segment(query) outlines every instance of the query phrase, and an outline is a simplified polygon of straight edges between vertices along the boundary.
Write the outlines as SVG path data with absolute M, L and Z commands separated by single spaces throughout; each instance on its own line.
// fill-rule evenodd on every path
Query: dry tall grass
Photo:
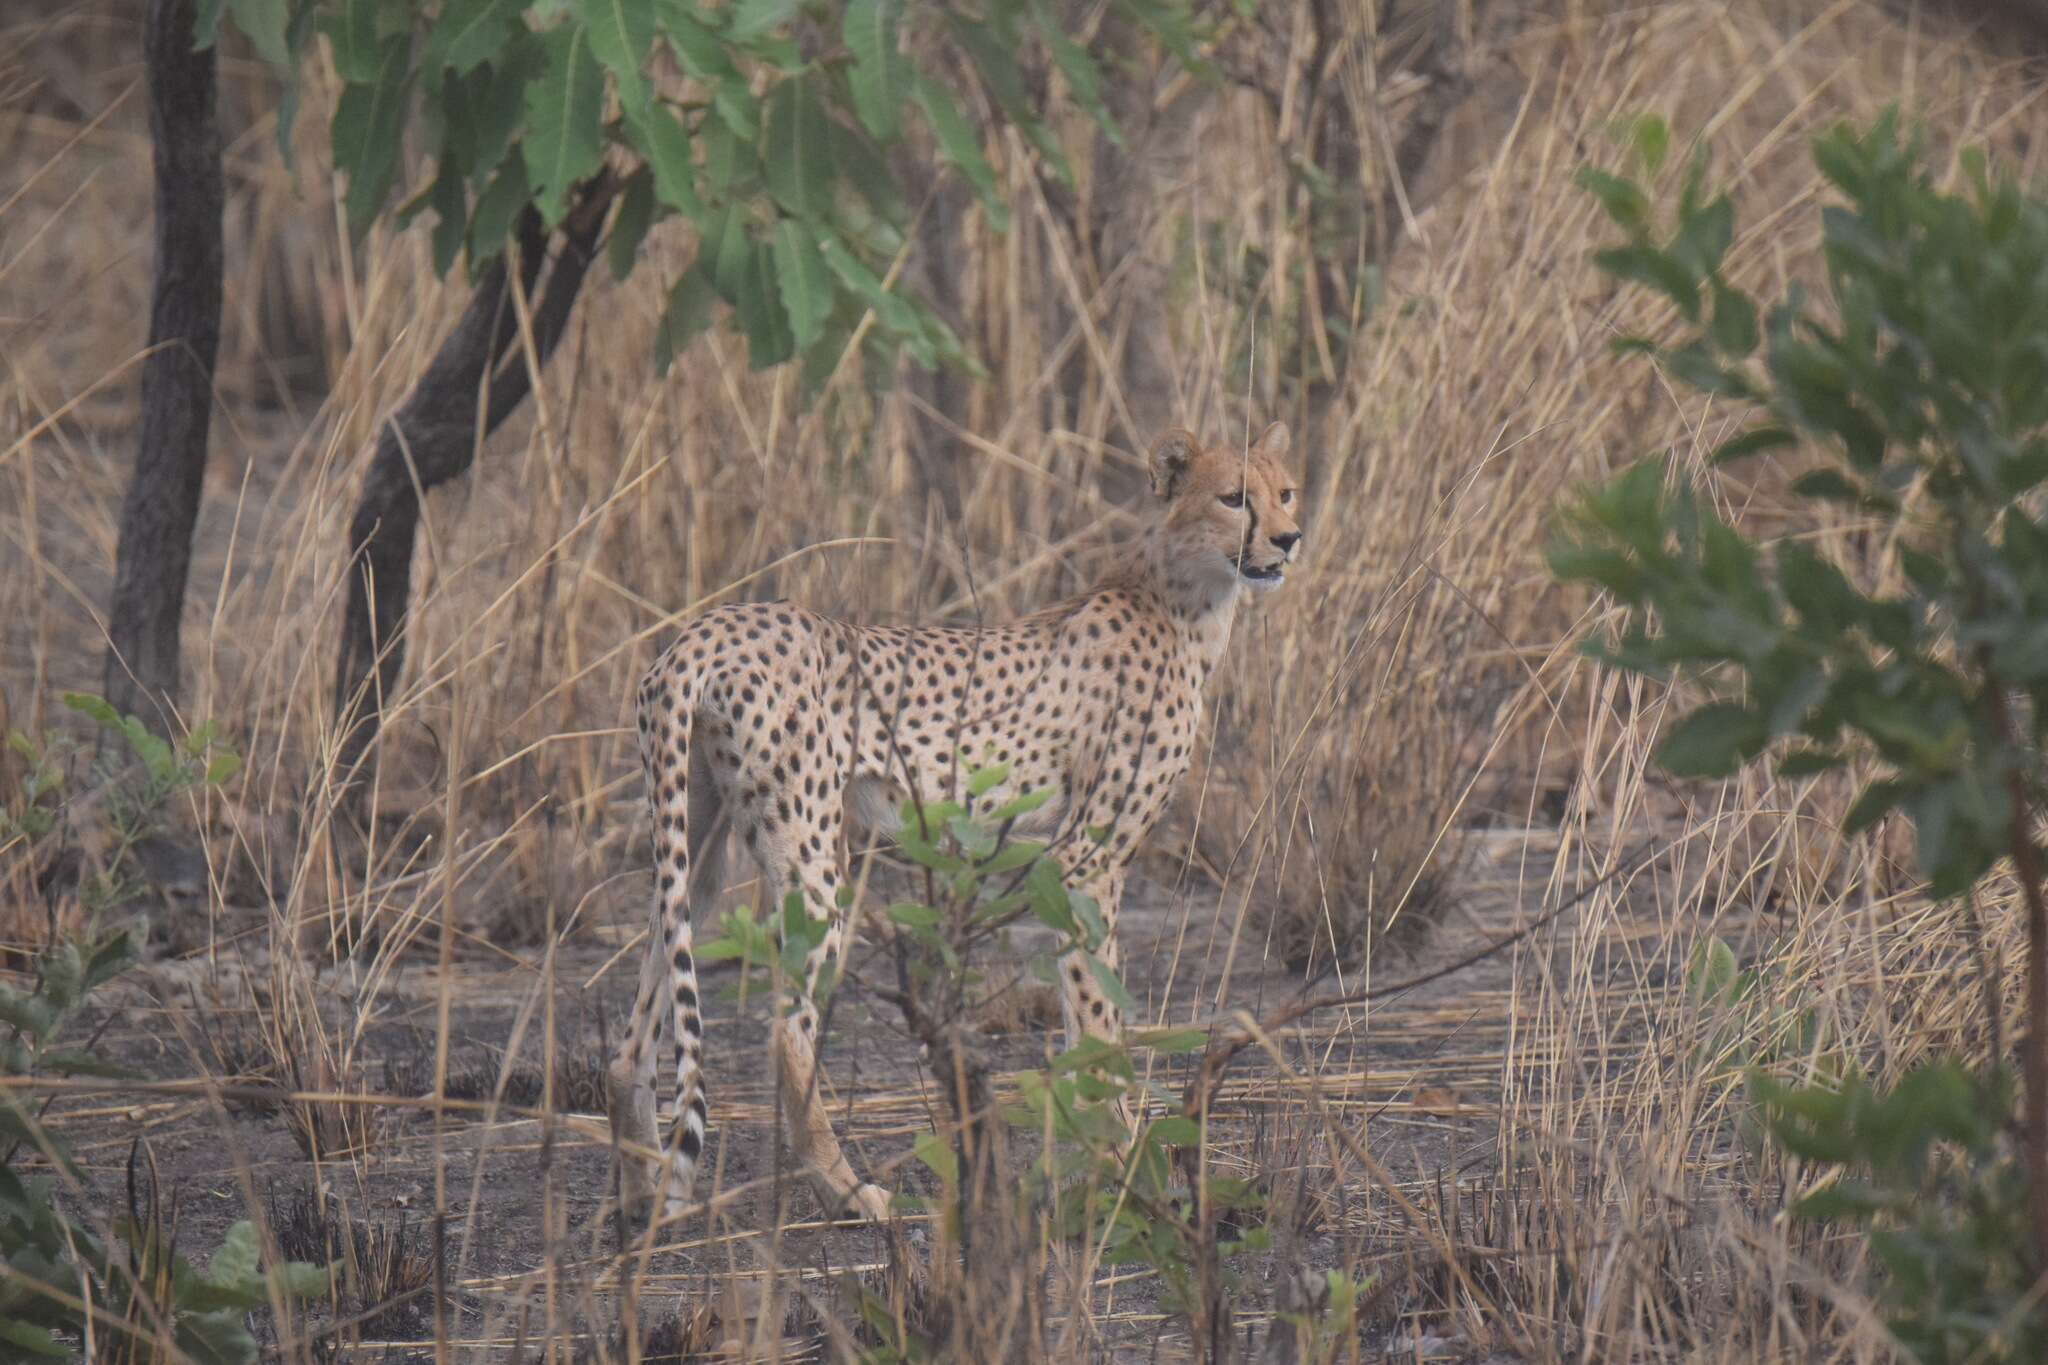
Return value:
M 1273 97 L 1161 75 L 1125 90 L 1136 163 L 1076 166 L 1106 228 L 1087 234 L 1026 175 L 1019 146 L 999 146 L 1018 211 L 1007 236 L 965 212 L 949 231 L 965 335 L 992 374 L 949 414 L 907 384 L 872 401 L 853 374 L 801 411 L 792 375 L 748 373 L 740 345 L 715 331 L 663 380 L 647 362 L 664 287 L 690 259 L 687 229 L 671 227 L 624 285 L 595 282 L 530 409 L 492 441 L 471 477 L 428 500 L 409 666 L 382 747 L 381 821 L 362 831 L 335 820 L 322 783 L 345 519 L 374 423 L 402 398 L 462 302 L 461 282 L 434 280 L 421 230 L 346 247 L 322 147 L 327 83 L 314 79 L 284 165 L 267 76 L 229 62 L 229 284 L 214 454 L 186 623 L 186 714 L 217 718 L 251 758 L 226 795 L 193 812 L 220 883 L 254 889 L 262 918 L 222 910 L 204 958 L 252 979 L 263 1032 L 293 1054 L 321 1159 L 365 1182 L 381 1159 L 361 1117 L 362 1040 L 382 991 L 411 982 L 445 1044 L 460 958 L 512 952 L 529 968 L 517 1025 L 553 1047 L 555 947 L 639 922 L 644 824 L 627 707 L 634 681 L 679 615 L 722 598 L 785 595 L 873 621 L 1001 616 L 1084 583 L 1089 548 L 1125 532 L 1138 443 L 1169 420 L 1223 432 L 1286 416 L 1306 449 L 1307 565 L 1245 617 L 1216 697 L 1207 755 L 1154 861 L 1191 944 L 1175 1011 L 1201 1018 L 1272 961 L 1398 975 L 1362 948 L 1425 917 L 1457 948 L 1529 919 L 1611 870 L 1645 836 L 1670 847 L 1500 957 L 1503 976 L 1471 1000 L 1479 1063 L 1418 1067 L 1416 1112 L 1478 1115 L 1472 1172 L 1403 1185 L 1374 1162 L 1366 1073 L 1405 1015 L 1352 1014 L 1286 1040 L 1241 1094 L 1248 1127 L 1218 1158 L 1269 1174 L 1315 1167 L 1331 1201 L 1290 1204 L 1330 1257 L 1378 1274 L 1374 1342 L 1560 1359 L 1887 1359 L 1849 1247 L 1812 1243 L 1779 1215 L 1803 1175 L 1742 1153 L 1728 1124 L 1738 1099 L 1695 1054 L 1716 1029 L 1675 986 L 1697 934 L 1725 933 L 1880 1072 L 1937 1049 L 1987 1046 L 1960 912 L 1915 899 L 1892 845 L 1838 849 L 1828 838 L 1840 791 L 1755 777 L 1674 795 L 1645 770 L 1664 699 L 1574 661 L 1587 606 L 1549 584 L 1539 554 L 1547 511 L 1568 486 L 1653 448 L 1697 460 L 1731 420 L 1606 351 L 1610 336 L 1666 322 L 1650 299 L 1616 295 L 1584 261 L 1604 232 L 1571 171 L 1617 155 L 1615 121 L 1653 110 L 1705 143 L 1745 209 L 1732 269 L 1767 292 L 1813 271 L 1820 186 L 1803 149 L 1810 132 L 1903 100 L 1943 155 L 1977 142 L 2038 179 L 2048 147 L 2040 76 L 1966 30 L 1869 1 L 1466 4 L 1457 70 L 1403 68 L 1364 15 L 1329 48 L 1288 5 L 1232 38 Z M 148 152 L 128 13 L 54 5 L 0 26 L 0 712 L 30 731 L 59 726 L 56 692 L 95 680 L 148 283 Z M 1368 291 L 1360 262 L 1319 261 L 1305 187 L 1284 170 L 1333 125 L 1355 129 L 1363 198 L 1400 208 L 1399 244 Z M 565 1223 L 534 1273 L 443 1334 L 530 1343 L 587 1324 L 633 1271 L 589 1261 Z M 1064 1348 L 1079 1352 L 1119 1322 L 1110 1274 L 1064 1251 L 1053 1263 L 1096 1284 L 1063 1300 Z M 1313 344 L 1319 270 L 1371 306 L 1342 345 Z M 1424 112 L 1447 128 L 1412 183 L 1391 184 L 1389 153 Z M 1720 484 L 1752 525 L 1780 523 L 1780 475 Z M 1846 518 L 1818 534 L 1881 573 L 1885 553 Z M 539 949 L 491 948 L 503 915 L 547 921 Z M 1992 952 L 2016 956 L 2007 905 L 1983 905 Z M 468 1193 L 435 1177 L 431 1208 L 461 1222 Z M 927 493 L 936 466 L 957 492 L 958 519 Z M 1220 880 L 1221 918 L 1188 921 Z M 436 1152 L 466 1117 L 435 1118 Z

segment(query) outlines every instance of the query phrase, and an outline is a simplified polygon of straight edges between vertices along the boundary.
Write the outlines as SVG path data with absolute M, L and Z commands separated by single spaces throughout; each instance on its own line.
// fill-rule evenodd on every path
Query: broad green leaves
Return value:
M 898 29 L 903 0 L 849 0 L 844 25 L 844 36 L 855 60 L 849 76 L 855 107 L 864 126 L 875 138 L 885 143 L 894 140 L 900 132 L 900 104 L 908 66 L 900 51 Z
M 540 35 L 547 62 L 540 78 L 526 92 L 527 133 L 522 143 L 529 181 L 544 219 L 551 223 L 561 219 L 570 189 L 597 169 L 601 154 L 600 118 L 604 96 L 603 76 L 593 51 L 590 32 L 581 26 L 565 24 Z
M 449 0 L 433 28 L 427 51 L 428 69 L 444 65 L 461 75 L 502 53 L 516 26 L 523 6 L 520 0 Z
M 614 79 L 621 104 L 628 110 L 641 109 L 648 97 L 648 88 L 642 72 L 654 35 L 654 16 L 647 0 L 579 0 L 577 9 L 589 38 L 592 53 Z
M 348 83 L 337 103 L 330 130 L 336 164 L 348 172 L 347 211 L 351 231 L 361 233 L 381 210 L 393 183 L 410 82 L 408 67 L 411 47 L 410 35 L 399 34 L 386 39 L 379 48 L 372 77 L 363 83 Z
M 778 226 L 773 240 L 773 258 L 782 300 L 797 350 L 807 350 L 818 340 L 833 304 L 833 282 L 810 230 L 795 219 L 784 219 Z
M 998 188 L 994 171 L 983 153 L 978 133 L 960 112 L 949 93 L 935 81 L 921 75 L 914 82 L 915 96 L 947 161 L 966 175 L 980 196 L 993 224 L 1000 230 L 1007 230 L 1008 210 Z
M 1113 141 L 1119 139 L 1095 59 L 1046 0 L 996 0 L 973 13 L 870 0 L 801 12 L 799 0 L 425 0 L 200 0 L 199 42 L 212 43 L 223 12 L 275 63 L 295 71 L 312 36 L 323 37 L 343 86 L 331 129 L 335 165 L 346 176 L 349 229 L 361 235 L 399 195 L 398 226 L 432 209 L 434 262 L 444 272 L 466 253 L 472 278 L 501 251 L 527 208 L 552 230 L 610 161 L 618 210 L 607 255 L 622 279 L 667 217 L 680 214 L 699 228 L 703 267 L 672 288 L 656 351 L 662 364 L 718 318 L 704 286 L 714 282 L 757 367 L 802 359 L 806 391 L 832 373 L 865 314 L 873 314 L 859 357 L 870 384 L 888 383 L 900 354 L 921 366 L 976 368 L 957 338 L 920 298 L 880 285 L 904 246 L 909 213 L 886 153 L 907 139 L 930 137 L 941 159 L 969 180 L 996 230 L 1008 227 L 1004 181 L 986 152 L 1000 123 L 1019 130 L 1042 170 L 1066 179 L 1068 158 L 1037 93 L 1050 72 Z M 1182 0 L 1114 0 L 1131 26 L 1195 68 L 1198 33 Z M 415 125 L 425 128 L 428 173 L 409 185 L 401 154 Z M 962 111 L 994 108 L 995 125 Z
M 1823 1224 L 1845 1224 L 1866 1234 L 1874 1258 L 1886 1271 L 1886 1324 L 1911 1358 L 1922 1362 L 2033 1361 L 2048 1357 L 2048 1315 L 2033 1292 L 2026 1178 L 2000 1131 L 2012 1109 L 2011 1084 L 2001 1068 L 1980 1076 L 1955 1063 L 1935 1061 L 1917 1065 L 1888 1089 L 1851 1070 L 1799 1085 L 1785 1084 L 1760 1071 L 1751 1073 L 1751 1092 L 1777 1145 L 1811 1163 L 1838 1168 L 1792 1206 L 1797 1218 Z
M 816 81 L 792 78 L 776 85 L 767 102 L 763 161 L 769 190 L 782 211 L 797 218 L 817 218 L 829 208 L 833 172 L 830 130 Z
M 1897 809 L 1914 822 L 1919 863 L 1935 895 L 1958 895 L 2035 833 L 2011 798 L 2016 784 L 2039 802 L 2048 711 L 2048 543 L 2029 501 L 2048 475 L 2048 201 L 1975 169 L 1969 194 L 1939 192 L 1921 166 L 1919 148 L 1887 113 L 1865 133 L 1840 127 L 1815 142 L 1815 161 L 1848 201 L 1822 211 L 1828 306 L 1814 309 L 1796 287 L 1765 313 L 1721 269 L 1736 233 L 1733 201 L 1703 193 L 1703 162 L 1695 160 L 1682 185 L 1675 228 L 1661 233 L 1644 189 L 1611 172 L 1585 170 L 1579 180 L 1628 239 L 1594 256 L 1603 270 L 1665 293 L 1692 328 L 1675 345 L 1627 344 L 1655 355 L 1681 383 L 1756 407 L 1764 420 L 1714 452 L 1715 465 L 1806 444 L 1829 457 L 1790 482 L 1796 496 L 1889 525 L 1904 589 L 1878 593 L 1796 535 L 1763 556 L 1655 460 L 1585 494 L 1561 517 L 1549 558 L 1559 576 L 1596 583 L 1632 609 L 1627 625 L 1592 651 L 1616 666 L 1660 674 L 1679 667 L 1727 670 L 1740 688 L 1673 723 L 1658 755 L 1680 775 L 1725 776 L 1781 738 L 1805 740 L 1779 763 L 1787 778 L 1828 771 L 1862 755 L 1879 771 L 1848 816 L 1850 833 Z M 1654 121 L 1635 130 L 1645 165 L 1658 163 L 1669 135 Z M 1900 511 L 1908 489 L 1919 499 L 1910 521 Z

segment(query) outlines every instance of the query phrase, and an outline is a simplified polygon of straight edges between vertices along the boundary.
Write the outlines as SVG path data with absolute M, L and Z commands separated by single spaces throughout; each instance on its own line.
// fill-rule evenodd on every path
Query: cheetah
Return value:
M 903 799 L 953 793 L 962 750 L 1009 766 L 1006 782 L 980 799 L 991 807 L 1020 792 L 1053 791 L 1020 832 L 1048 840 L 1072 884 L 1094 895 L 1109 933 L 1096 955 L 1117 969 L 1116 914 L 1128 867 L 1190 763 L 1206 681 L 1219 664 L 1243 593 L 1280 587 L 1302 544 L 1285 425 L 1275 422 L 1248 448 L 1206 447 L 1185 428 L 1167 432 L 1147 456 L 1153 498 L 1148 525 L 1090 592 L 1003 625 L 969 628 L 858 626 L 783 602 L 720 606 L 689 620 L 638 687 L 638 735 L 654 822 L 655 907 L 629 1025 L 606 1076 L 609 1117 L 622 1154 L 621 1196 L 632 1214 L 678 1216 L 689 1202 L 708 1119 L 691 911 L 709 905 L 723 886 L 726 832 L 737 837 L 762 873 L 762 887 L 800 890 L 809 913 L 829 926 L 807 961 L 803 994 L 778 1002 L 770 1041 L 792 1153 L 830 1212 L 884 1220 L 890 1195 L 856 1177 L 836 1141 L 814 1072 L 819 1018 L 811 992 L 846 947 L 841 841 L 850 826 L 887 834 Z M 1123 1020 L 1076 952 L 1060 964 L 1067 1041 L 1118 1037 Z M 676 1098 L 665 1148 L 655 1126 L 656 1037 L 665 996 L 675 1048 Z

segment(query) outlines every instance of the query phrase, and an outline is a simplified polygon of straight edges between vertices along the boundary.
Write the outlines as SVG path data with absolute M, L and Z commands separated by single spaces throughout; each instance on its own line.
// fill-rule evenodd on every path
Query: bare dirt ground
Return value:
M 126 1198 L 133 1142 L 142 1138 L 192 1247 L 212 1246 L 227 1223 L 257 1209 L 284 1237 L 315 1190 L 357 1220 L 411 1228 L 411 1251 L 449 1286 L 445 1340 L 487 1355 L 514 1346 L 556 1293 L 617 1246 L 604 1210 L 612 1166 L 596 1083 L 607 1032 L 628 1012 L 635 959 L 619 953 L 636 918 L 629 914 L 549 956 L 542 948 L 455 947 L 445 993 L 431 934 L 373 994 L 351 989 L 346 966 L 323 976 L 326 993 L 362 1024 L 356 1058 L 369 1090 L 392 1102 L 369 1109 L 369 1149 L 316 1164 L 308 1161 L 281 1107 L 197 1093 L 109 1105 L 69 1104 L 59 1120 L 108 1201 Z M 1580 928 L 1570 911 L 1532 938 L 1397 997 L 1312 1019 L 1274 1039 L 1397 1188 L 1308 1141 L 1303 1091 L 1283 1088 L 1268 1057 L 1240 1062 L 1214 1111 L 1216 1167 L 1259 1177 L 1278 1196 L 1319 1205 L 1309 1233 L 1246 1265 L 1256 1279 L 1335 1260 L 1340 1242 L 1377 1247 L 1385 1299 L 1376 1312 L 1381 1346 L 1402 1359 L 1477 1359 L 1487 1354 L 1420 1302 L 1413 1286 L 1431 1245 L 1399 1206 L 1426 1206 L 1448 1225 L 1462 1203 L 1482 1222 L 1501 1173 L 1501 1088 L 1539 1079 L 1547 1047 L 1513 1011 L 1517 977 L 1580 962 Z M 738 971 L 721 971 L 707 982 L 713 1136 L 708 1159 L 721 1215 L 669 1230 L 641 1282 L 643 1317 L 717 1302 L 721 1285 L 754 1274 L 765 1257 L 818 1292 L 845 1272 L 879 1270 L 886 1245 L 872 1229 L 823 1225 L 809 1192 L 779 1169 L 760 991 L 740 1000 Z M 1135 885 L 1123 922 L 1130 984 L 1153 1021 L 1179 1024 L 1236 1008 L 1261 1016 L 1294 998 L 1302 981 L 1230 931 L 1235 917 L 1207 886 Z M 265 988 L 265 967 L 228 947 L 213 959 L 158 963 L 129 979 L 101 1020 L 106 1046 L 155 1081 L 224 1079 L 252 1049 L 247 1010 L 229 1002 Z M 849 989 L 836 1005 L 826 1057 L 851 1155 L 901 1189 L 929 1189 L 929 1178 L 906 1154 L 941 1102 L 889 1010 Z M 1378 984 L 1422 974 L 1511 935 L 1538 907 L 1556 840 L 1538 831 L 1478 833 L 1450 911 L 1410 960 L 1381 963 Z M 1146 1275 L 1098 1274 L 1093 1308 L 1104 1359 L 1177 1359 L 1186 1349 Z M 359 1350 L 431 1358 L 436 1327 L 424 1295 L 379 1319 Z M 1002 1066 L 1028 1069 L 1059 1047 L 1057 1028 L 1027 1017 L 1000 1039 Z M 1643 925 L 1619 917 L 1592 931 L 1608 941 L 1602 971 L 1641 980 L 1669 965 L 1635 960 L 1626 949 Z M 451 1094 L 471 1102 L 438 1117 L 416 1097 L 431 1093 L 444 1006 Z M 558 1097 L 553 1114 L 536 1114 L 548 1010 L 553 1010 Z M 585 1303 L 602 1305 L 593 1332 L 611 1331 L 617 1306 L 601 1285 Z M 1608 1064 L 1641 1045 L 1616 1021 Z M 801 1353 L 816 1346 L 793 1311 L 788 1346 Z M 856 957 L 856 970 L 885 971 L 872 942 Z M 1183 1064 L 1158 1077 L 1176 1094 L 1187 1079 Z M 490 1113 L 491 1091 L 520 1112 Z

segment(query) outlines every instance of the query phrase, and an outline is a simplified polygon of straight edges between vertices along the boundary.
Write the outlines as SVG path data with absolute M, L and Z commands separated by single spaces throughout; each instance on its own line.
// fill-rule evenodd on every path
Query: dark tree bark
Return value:
M 155 275 L 149 341 L 141 382 L 141 439 L 122 514 L 103 692 L 116 707 L 166 731 L 179 686 L 181 610 L 205 468 L 222 299 L 222 176 L 214 49 L 194 51 L 194 0 L 151 0 L 146 20 L 145 48 L 155 183 Z
M 379 727 L 384 699 L 393 692 L 403 663 L 413 555 L 422 493 L 467 471 L 480 444 L 525 400 L 532 375 L 520 342 L 510 274 L 502 257 L 484 271 L 462 316 L 406 400 L 383 425 L 351 524 L 346 608 L 336 673 L 335 708 L 341 736 L 336 774 L 344 784 L 357 776 Z M 530 316 L 535 359 L 544 366 L 566 328 L 616 188 L 608 175 L 583 186 L 559 235 L 560 245 Z M 518 289 L 530 299 L 547 255 L 548 238 L 530 209 L 518 225 Z

